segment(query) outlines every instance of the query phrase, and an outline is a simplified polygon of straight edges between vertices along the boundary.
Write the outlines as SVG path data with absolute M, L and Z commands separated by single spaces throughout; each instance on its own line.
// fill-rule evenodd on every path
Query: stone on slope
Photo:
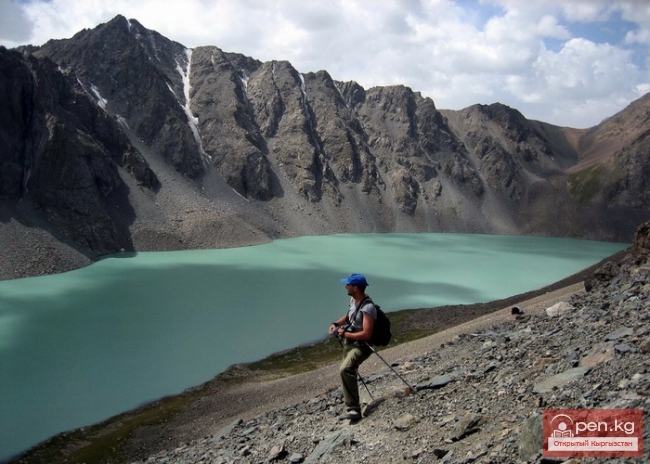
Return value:
M 461 419 L 455 428 L 453 432 L 451 437 L 450 437 L 452 441 L 457 441 L 462 439 L 471 434 L 478 432 L 480 428 L 486 421 L 485 417 L 479 414 L 475 413 L 468 413 Z
M 454 381 L 454 378 L 448 374 L 440 375 L 435 377 L 428 382 L 417 387 L 419 389 L 437 389 L 442 387 Z
M 572 305 L 566 302 L 560 302 L 546 309 L 546 314 L 550 317 L 558 317 L 567 314 L 571 312 L 575 309 Z
M 522 428 L 519 440 L 519 459 L 522 461 L 529 461 L 531 457 L 541 452 L 542 450 L 543 429 L 542 416 L 536 413 L 527 419 Z
M 407 413 L 398 418 L 394 424 L 393 423 L 393 428 L 400 430 L 407 430 L 417 423 L 419 419 L 413 415 Z
M 576 367 L 563 372 L 548 378 L 536 384 L 533 389 L 533 393 L 546 393 L 551 391 L 555 388 L 558 388 L 582 377 L 588 373 L 590 369 L 589 367 Z
M 626 327 L 621 327 L 606 335 L 604 339 L 606 341 L 616 341 L 620 339 L 631 335 L 634 333 L 634 329 Z
M 330 435 L 318 445 L 305 461 L 306 464 L 313 464 L 321 462 L 321 460 L 336 448 L 350 442 L 352 438 L 351 431 L 344 429 L 336 432 Z
M 606 342 L 596 345 L 580 362 L 580 366 L 589 368 L 594 367 L 599 364 L 613 360 L 615 358 L 614 349 L 614 343 L 610 342 Z

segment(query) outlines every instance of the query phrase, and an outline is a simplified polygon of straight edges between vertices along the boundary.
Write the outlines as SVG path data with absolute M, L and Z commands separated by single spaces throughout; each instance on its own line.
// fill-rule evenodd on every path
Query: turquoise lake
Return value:
M 88 267 L 61 274 L 0 282 L 0 460 L 10 457 L 59 432 L 95 423 L 153 400 L 205 382 L 235 363 L 254 361 L 272 353 L 325 338 L 328 325 L 346 311 L 349 298 L 339 280 L 353 272 L 365 273 L 370 284 L 367 292 L 385 311 L 491 301 L 549 285 L 627 247 L 628 244 L 532 237 L 449 234 L 347 234 L 278 240 L 264 245 L 230 249 L 145 253 L 125 253 L 107 257 Z

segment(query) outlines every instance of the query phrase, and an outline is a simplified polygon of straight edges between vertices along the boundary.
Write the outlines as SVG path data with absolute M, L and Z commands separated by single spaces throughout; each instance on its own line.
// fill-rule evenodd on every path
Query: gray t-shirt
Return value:
M 362 306 L 358 309 L 353 298 L 350 298 L 350 306 L 348 314 L 348 321 L 350 321 L 350 332 L 359 332 L 363 330 L 363 313 L 367 314 L 376 321 L 377 315 L 376 307 L 369 298 L 361 302 Z

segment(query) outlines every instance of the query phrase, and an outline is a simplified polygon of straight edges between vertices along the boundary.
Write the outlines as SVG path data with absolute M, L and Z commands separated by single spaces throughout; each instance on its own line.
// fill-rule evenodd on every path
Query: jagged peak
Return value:
M 125 17 L 121 15 L 117 15 L 106 23 L 100 24 L 96 27 L 92 29 L 85 29 L 90 32 L 97 31 L 111 31 L 128 32 L 131 26 L 129 20 Z
M 415 93 L 411 87 L 401 84 L 394 84 L 392 85 L 378 86 L 374 86 L 369 89 L 368 88 L 368 92 L 375 92 L 397 94 L 414 95 Z
M 224 55 L 234 64 L 237 69 L 246 71 L 249 74 L 257 70 L 262 66 L 262 62 L 256 59 L 239 53 L 229 52 L 224 52 Z
M 525 116 L 519 111 L 509 106 L 499 102 L 495 102 L 488 105 L 484 104 L 477 104 L 469 107 L 468 110 L 474 110 L 486 115 L 490 118 L 496 118 L 505 116 L 511 118 L 522 121 L 522 120 L 526 120 Z
M 304 73 L 307 76 L 314 77 L 325 81 L 334 83 L 334 81 L 328 71 L 324 70 L 318 70 L 320 71 Z
M 228 52 L 214 45 L 210 45 L 208 46 L 200 46 L 193 48 L 197 52 L 201 50 L 207 51 L 211 55 L 213 60 L 217 60 L 229 64 L 235 70 L 246 75 L 249 75 L 256 71 L 264 65 L 261 61 L 239 53 Z
M 124 16 L 120 14 L 118 14 L 105 24 L 110 25 L 119 24 L 120 22 L 125 23 L 123 22 L 128 22 L 128 19 Z
M 103 26 L 111 28 L 116 27 L 122 30 L 131 31 L 134 27 L 140 31 L 150 31 L 146 27 L 141 24 L 137 19 L 132 18 L 128 18 L 120 14 L 119 14 L 103 25 L 99 25 L 96 29 Z
M 276 70 L 281 69 L 285 69 L 291 73 L 300 74 L 290 61 L 286 60 L 272 60 L 268 63 Z
M 355 81 L 348 81 L 344 82 L 340 81 L 335 81 L 336 88 L 338 88 L 346 103 L 350 108 L 354 108 L 362 104 L 365 100 L 366 96 L 366 92 L 364 88 L 359 84 Z

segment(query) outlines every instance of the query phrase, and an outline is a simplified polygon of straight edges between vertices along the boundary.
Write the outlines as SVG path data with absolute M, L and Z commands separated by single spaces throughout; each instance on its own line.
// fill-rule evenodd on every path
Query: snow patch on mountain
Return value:
M 204 151 L 198 128 L 199 120 L 191 111 L 191 88 L 190 77 L 191 71 L 192 49 L 188 48 L 184 50 L 187 61 L 187 65 L 185 70 L 177 60 L 177 64 L 176 69 L 181 76 L 183 84 L 184 104 L 181 105 L 187 117 L 189 125 L 195 140 L 203 157 L 208 161 L 212 158 Z

